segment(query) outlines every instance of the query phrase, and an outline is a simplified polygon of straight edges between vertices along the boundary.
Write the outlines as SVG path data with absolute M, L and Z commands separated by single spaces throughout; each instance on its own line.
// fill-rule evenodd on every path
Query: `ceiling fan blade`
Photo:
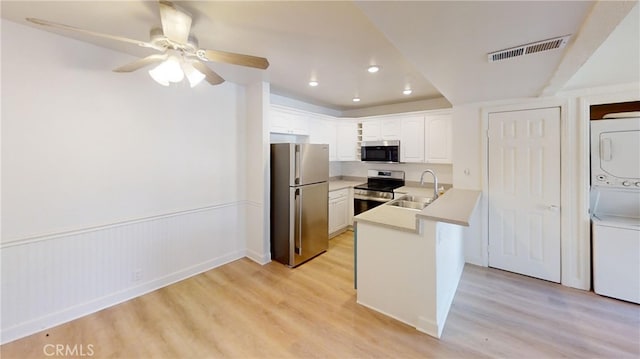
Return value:
M 137 60 L 131 63 L 124 65 L 113 70 L 115 72 L 132 72 L 139 69 L 154 63 L 157 63 L 166 60 L 169 56 L 166 54 L 154 54 Z
M 215 50 L 204 50 L 205 56 L 209 61 L 225 63 L 244 66 L 257 68 L 264 69 L 268 68 L 269 64 L 268 60 L 265 58 L 248 55 L 234 53 Z
M 159 1 L 159 5 L 163 34 L 171 41 L 183 44 L 188 42 L 189 35 L 192 21 L 190 14 L 189 14 L 174 4 L 168 1 Z
M 134 44 L 139 46 L 144 47 L 152 48 L 158 50 L 164 50 L 163 48 L 144 41 L 141 41 L 113 35 L 106 34 L 84 29 L 62 24 L 40 19 L 32 18 L 25 18 L 29 21 L 38 25 L 51 27 L 60 29 L 73 31 L 93 36 Z
M 194 68 L 200 72 L 205 75 L 205 80 L 212 85 L 217 85 L 223 83 L 225 80 L 207 66 L 203 63 L 198 61 L 194 61 L 192 65 L 193 65 Z

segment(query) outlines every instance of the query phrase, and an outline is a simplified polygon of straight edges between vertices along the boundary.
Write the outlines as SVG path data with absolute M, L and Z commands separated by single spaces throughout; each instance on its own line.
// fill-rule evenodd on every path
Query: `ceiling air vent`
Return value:
M 488 54 L 488 58 L 489 62 L 493 62 L 535 53 L 545 51 L 562 48 L 566 45 L 571 35 L 566 35 L 564 36 L 545 40 L 506 49 L 491 53 Z

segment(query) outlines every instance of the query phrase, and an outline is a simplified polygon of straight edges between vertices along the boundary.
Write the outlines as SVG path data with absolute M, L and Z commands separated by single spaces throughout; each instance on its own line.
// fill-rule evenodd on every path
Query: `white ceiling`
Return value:
M 320 2 L 298 1 L 249 2 L 245 1 L 178 1 L 177 3 L 193 15 L 192 33 L 197 37 L 202 48 L 244 53 L 268 58 L 271 66 L 265 71 L 209 62 L 209 66 L 229 81 L 242 84 L 263 80 L 270 83 L 273 92 L 337 110 L 346 110 L 386 104 L 445 97 L 452 104 L 508 98 L 539 96 L 545 88 L 559 90 L 582 66 L 623 19 L 636 2 L 602 2 L 596 16 L 588 16 L 594 7 L 592 1 L 542 2 L 429 1 L 415 2 L 382 1 L 368 2 L 325 1 Z M 147 41 L 150 29 L 160 25 L 156 1 L 43 1 L 5 1 L 1 2 L 2 18 L 36 27 L 25 21 L 24 17 L 35 17 L 95 31 Z M 566 48 L 488 64 L 486 53 L 567 34 L 574 34 Z M 44 29 L 136 56 L 146 56 L 153 51 L 132 45 L 63 31 Z M 638 33 L 632 23 L 618 41 L 638 41 Z M 372 63 L 383 67 L 378 74 L 368 74 L 365 69 Z M 321 84 L 314 88 L 307 86 L 309 79 L 316 79 Z M 589 73 L 581 75 L 580 85 L 589 82 Z M 414 90 L 410 96 L 401 94 L 406 85 Z M 355 95 L 363 99 L 359 104 L 350 101 Z M 581 30 L 589 29 L 580 41 Z M 597 26 L 603 21 L 611 26 Z M 553 79 L 555 86 L 548 86 Z

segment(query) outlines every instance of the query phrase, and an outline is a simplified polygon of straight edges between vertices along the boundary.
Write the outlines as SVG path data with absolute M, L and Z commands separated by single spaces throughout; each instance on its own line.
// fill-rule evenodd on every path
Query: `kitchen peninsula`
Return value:
M 418 198 L 409 190 L 405 196 L 356 216 L 356 278 L 358 303 L 408 324 L 425 333 L 435 337 L 440 337 L 464 267 L 464 228 L 475 224 L 473 219 L 480 197 L 480 191 L 467 190 L 452 188 L 421 210 L 399 206 L 400 202 Z

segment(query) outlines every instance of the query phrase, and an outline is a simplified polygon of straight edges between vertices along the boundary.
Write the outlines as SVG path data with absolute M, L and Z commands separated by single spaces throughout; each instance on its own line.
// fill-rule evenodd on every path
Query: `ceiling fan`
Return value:
M 262 69 L 266 69 L 269 65 L 269 61 L 265 58 L 216 50 L 199 49 L 197 39 L 190 34 L 192 20 L 191 15 L 171 2 L 159 0 L 159 6 L 162 28 L 155 28 L 150 31 L 150 41 L 140 41 L 119 36 L 105 34 L 36 18 L 27 18 L 26 20 L 39 25 L 78 32 L 85 34 L 134 44 L 140 46 L 154 49 L 163 53 L 148 56 L 114 69 L 115 72 L 131 72 L 153 64 L 159 64 L 148 72 L 152 78 L 162 85 L 167 86 L 172 82 L 180 82 L 186 76 L 192 88 L 204 79 L 212 85 L 222 84 L 225 80 L 208 67 L 205 63 L 211 61 Z

